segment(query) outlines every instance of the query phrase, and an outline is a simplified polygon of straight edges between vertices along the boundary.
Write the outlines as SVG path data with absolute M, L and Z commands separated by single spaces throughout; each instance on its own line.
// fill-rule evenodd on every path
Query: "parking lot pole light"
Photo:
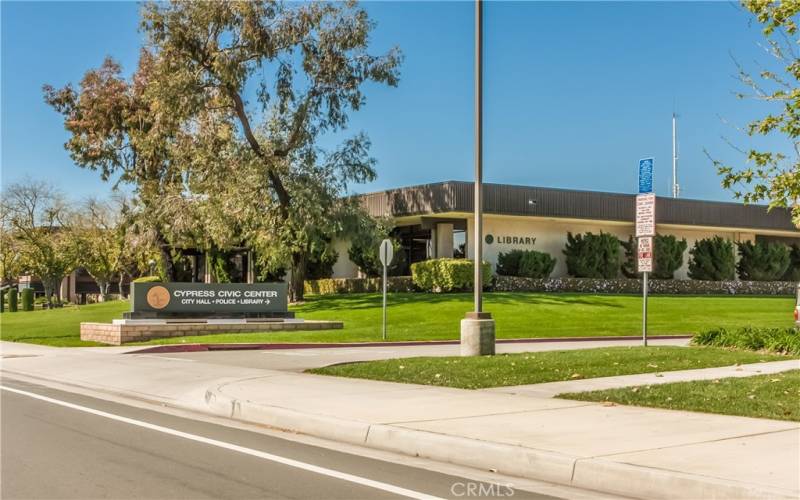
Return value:
M 482 179 L 483 137 L 482 108 L 483 75 L 482 60 L 483 38 L 483 0 L 475 0 L 475 162 L 474 209 L 474 234 L 473 238 L 474 276 L 474 311 L 467 313 L 465 318 L 461 320 L 461 356 L 490 355 L 495 354 L 495 324 L 490 313 L 483 311 L 482 296 L 482 246 L 483 242 L 482 205 L 483 200 Z

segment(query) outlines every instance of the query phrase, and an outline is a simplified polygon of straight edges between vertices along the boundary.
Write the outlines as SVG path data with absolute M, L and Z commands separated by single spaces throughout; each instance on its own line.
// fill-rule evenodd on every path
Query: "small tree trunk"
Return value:
M 124 291 L 123 286 L 125 275 L 126 274 L 121 272 L 119 275 L 118 286 L 118 288 L 120 299 L 124 300 L 127 298 L 125 295 Z
M 105 302 L 108 301 L 109 295 L 110 282 L 105 280 L 98 280 L 97 282 L 99 289 L 101 298 L 101 302 Z
M 292 255 L 292 262 L 290 282 L 289 293 L 289 300 L 292 302 L 298 302 L 304 300 L 304 284 L 307 266 L 305 253 L 297 252 Z
M 48 308 L 52 308 L 52 300 L 51 300 L 53 292 L 52 280 L 49 278 L 42 278 L 42 282 L 46 299 L 46 301 Z
M 172 256 L 169 250 L 169 246 L 161 231 L 156 231 L 156 239 L 161 257 L 164 267 L 164 271 L 166 280 L 173 283 L 176 279 L 176 274 L 174 265 L 172 260 Z

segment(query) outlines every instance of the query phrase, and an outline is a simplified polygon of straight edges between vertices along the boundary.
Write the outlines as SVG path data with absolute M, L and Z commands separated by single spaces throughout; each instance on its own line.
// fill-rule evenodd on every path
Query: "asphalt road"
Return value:
M 555 497 L 511 489 L 507 484 L 497 485 L 346 453 L 245 430 L 175 416 L 6 379 L 2 380 L 0 437 L 2 449 L 0 461 L 0 496 L 4 499 L 32 498 L 41 499 L 148 498 L 152 499 L 249 498 L 272 499 L 354 499 L 424 497 L 551 499 Z

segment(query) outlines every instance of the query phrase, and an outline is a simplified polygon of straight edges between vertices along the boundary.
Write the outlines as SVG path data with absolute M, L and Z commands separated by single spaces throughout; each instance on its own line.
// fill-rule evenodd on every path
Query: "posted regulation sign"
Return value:
M 636 196 L 636 237 L 651 236 L 655 236 L 655 212 L 656 198 L 654 193 L 647 193 L 645 194 L 640 194 Z
M 647 236 L 638 238 L 638 249 L 637 253 L 638 259 L 638 272 L 653 272 L 653 237 Z

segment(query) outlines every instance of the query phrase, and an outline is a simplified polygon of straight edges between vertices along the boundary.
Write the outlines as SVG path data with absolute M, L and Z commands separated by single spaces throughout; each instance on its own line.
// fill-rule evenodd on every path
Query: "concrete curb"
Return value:
M 717 499 L 797 499 L 795 491 L 737 482 L 711 477 L 617 462 L 597 458 L 573 456 L 550 451 L 479 440 L 407 428 L 397 424 L 376 424 L 309 413 L 236 399 L 226 395 L 217 388 L 207 390 L 203 404 L 192 409 L 301 434 L 474 468 L 527 479 L 538 480 L 610 494 L 652 499 L 712 498 Z

